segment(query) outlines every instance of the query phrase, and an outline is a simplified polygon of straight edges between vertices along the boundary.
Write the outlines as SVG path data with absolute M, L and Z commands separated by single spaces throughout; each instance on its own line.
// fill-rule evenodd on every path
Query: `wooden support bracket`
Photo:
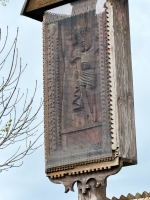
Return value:
M 85 173 L 83 174 L 77 175 L 73 175 L 71 176 L 67 175 L 61 178 L 53 178 L 55 179 L 49 178 L 51 182 L 58 184 L 63 184 L 65 187 L 65 193 L 67 193 L 70 189 L 70 191 L 74 191 L 74 185 L 77 181 L 78 193 L 78 200 L 102 200 L 106 199 L 106 188 L 107 184 L 106 184 L 108 176 L 113 175 L 119 172 L 122 167 L 122 162 L 120 162 L 120 165 L 116 167 L 98 172 Z

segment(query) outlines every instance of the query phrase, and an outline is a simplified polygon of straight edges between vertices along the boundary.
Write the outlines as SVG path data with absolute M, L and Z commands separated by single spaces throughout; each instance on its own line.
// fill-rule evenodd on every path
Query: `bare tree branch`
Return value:
M 26 94 L 20 94 L 19 82 L 21 78 L 21 76 L 25 69 L 27 65 L 24 67 L 22 67 L 21 60 L 20 58 L 19 71 L 18 70 L 18 51 L 16 47 L 17 43 L 18 33 L 17 29 L 17 33 L 13 43 L 10 49 L 0 64 L 0 70 L 5 69 L 5 65 L 6 61 L 10 56 L 12 51 L 11 64 L 8 73 L 7 77 L 2 77 L 0 85 L 0 123 L 1 127 L 0 134 L 0 150 L 3 150 L 10 146 L 18 143 L 19 145 L 18 149 L 7 159 L 2 163 L 0 163 L 0 172 L 5 171 L 11 168 L 15 167 L 19 167 L 23 164 L 17 162 L 20 161 L 27 155 L 31 154 L 42 145 L 35 146 L 37 142 L 43 133 L 39 134 L 38 129 L 39 125 L 43 122 L 39 122 L 34 125 L 34 123 L 38 116 L 38 114 L 43 104 L 42 99 L 36 111 L 33 111 L 32 107 L 38 87 L 37 86 L 37 80 L 36 82 L 34 91 L 32 97 L 28 98 L 28 88 Z M 4 51 L 7 42 L 8 36 L 8 27 L 7 29 L 7 33 L 5 41 L 0 52 L 0 55 Z M 22 111 L 17 112 L 17 107 L 20 102 L 22 105 Z M 25 143 L 25 145 L 22 145 L 23 140 Z M 23 150 L 22 146 L 25 146 Z

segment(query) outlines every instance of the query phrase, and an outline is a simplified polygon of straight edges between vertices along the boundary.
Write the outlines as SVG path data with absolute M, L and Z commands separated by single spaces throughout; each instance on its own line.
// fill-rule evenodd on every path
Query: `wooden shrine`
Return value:
M 43 57 L 44 63 L 43 67 L 44 81 L 44 115 L 45 149 L 45 168 L 47 176 L 53 183 L 61 183 L 65 185 L 65 191 L 73 190 L 74 183 L 78 182 L 79 196 L 79 200 L 97 200 L 106 198 L 106 180 L 108 176 L 117 173 L 124 166 L 133 165 L 137 163 L 136 143 L 135 134 L 134 107 L 132 72 L 129 23 L 128 0 L 80 0 L 76 1 L 52 0 L 29 0 L 25 2 L 22 13 L 24 15 L 43 22 Z M 60 6 L 69 3 L 72 9 L 70 13 L 63 14 L 50 12 L 52 8 Z M 96 10 L 98 4 L 100 9 Z

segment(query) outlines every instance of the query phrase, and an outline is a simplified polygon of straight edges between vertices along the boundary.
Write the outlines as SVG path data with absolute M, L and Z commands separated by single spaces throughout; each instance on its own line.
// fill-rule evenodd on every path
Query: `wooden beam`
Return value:
M 22 15 L 26 16 L 31 18 L 42 22 L 43 20 L 43 18 L 44 12 L 53 8 L 64 5 L 65 4 L 71 3 L 74 0 L 26 0 L 22 9 L 21 14 Z
M 27 6 L 26 11 L 27 12 L 28 12 L 42 8 L 55 4 L 60 2 L 64 0 L 30 0 Z

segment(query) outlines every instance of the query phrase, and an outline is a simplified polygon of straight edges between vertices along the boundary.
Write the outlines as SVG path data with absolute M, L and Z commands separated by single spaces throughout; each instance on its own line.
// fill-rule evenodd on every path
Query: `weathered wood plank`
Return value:
M 113 6 L 114 20 L 114 26 L 115 48 L 116 70 L 117 78 L 117 97 L 118 113 L 118 117 L 119 125 L 118 123 L 119 141 L 119 153 L 120 157 L 127 159 L 129 159 L 136 162 L 137 160 L 136 149 L 135 128 L 134 105 L 134 101 L 132 73 L 131 54 L 130 41 L 130 35 L 129 18 L 128 5 L 128 1 L 126 0 L 122 2 L 119 0 L 110 0 Z
M 29 2 L 27 6 L 26 11 L 27 12 L 28 12 L 39 9 L 39 8 L 43 8 L 43 7 L 52 5 L 59 2 L 64 1 L 62 0 L 33 0 L 29 1 Z

